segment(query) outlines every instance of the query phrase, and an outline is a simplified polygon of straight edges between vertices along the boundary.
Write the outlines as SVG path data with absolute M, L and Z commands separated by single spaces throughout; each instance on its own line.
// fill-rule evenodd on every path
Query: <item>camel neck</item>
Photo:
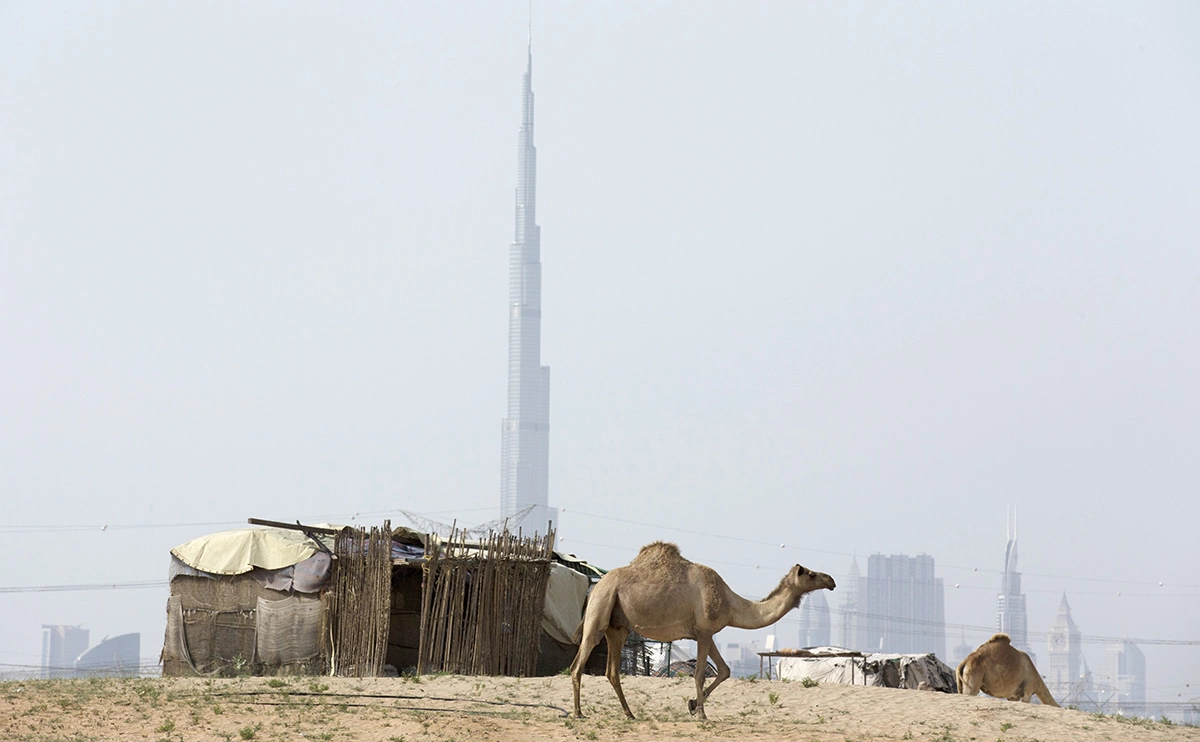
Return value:
M 800 596 L 781 585 L 766 598 L 760 601 L 752 601 L 735 594 L 731 595 L 732 619 L 728 626 L 745 629 L 758 629 L 773 624 L 779 620 L 798 604 Z

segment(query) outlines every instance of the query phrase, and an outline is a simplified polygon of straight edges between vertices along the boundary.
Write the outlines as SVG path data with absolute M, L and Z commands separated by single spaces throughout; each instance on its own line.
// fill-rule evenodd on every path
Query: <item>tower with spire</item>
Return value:
M 1001 588 L 998 596 L 996 626 L 997 631 L 1008 634 L 1013 646 L 1027 653 L 1036 665 L 1036 657 L 1028 642 L 1028 634 L 1026 604 L 1026 597 L 1021 588 L 1021 576 L 1017 569 L 1017 511 L 1015 506 L 1009 506 L 1007 514 L 1007 537 L 1004 566 L 1001 578 Z
M 1048 633 L 1048 642 L 1049 664 L 1045 680 L 1048 690 L 1064 707 L 1068 703 L 1078 705 L 1081 700 L 1078 685 L 1083 678 L 1083 671 L 1081 645 L 1081 632 L 1072 619 L 1069 603 L 1064 591 L 1061 598 L 1056 617 Z
M 526 530 L 544 532 L 548 523 L 557 523 L 557 511 L 548 505 L 549 437 L 549 367 L 541 364 L 541 288 L 540 227 L 536 221 L 536 150 L 534 146 L 534 97 L 532 89 L 532 51 L 530 42 L 523 82 L 522 119 L 518 137 L 518 158 L 515 212 L 515 236 L 509 250 L 508 353 L 507 416 L 502 420 L 501 465 L 501 515 L 510 519 L 509 529 L 524 525 Z
M 842 592 L 842 596 L 839 612 L 841 617 L 839 643 L 844 648 L 860 650 L 866 649 L 866 612 L 867 604 L 865 583 L 861 576 L 856 557 L 853 557 Z

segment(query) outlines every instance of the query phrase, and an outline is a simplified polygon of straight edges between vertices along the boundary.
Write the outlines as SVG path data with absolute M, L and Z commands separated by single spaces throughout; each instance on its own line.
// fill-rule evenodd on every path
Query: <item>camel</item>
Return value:
M 818 589 L 835 589 L 832 577 L 795 565 L 765 600 L 752 601 L 735 594 L 714 569 L 684 559 L 675 544 L 658 541 L 644 546 L 629 565 L 609 571 L 591 590 L 583 621 L 574 635 L 579 649 L 570 669 L 574 695 L 574 715 L 581 719 L 580 698 L 581 675 L 589 655 L 604 636 L 608 647 L 606 674 L 628 718 L 635 718 L 624 697 L 619 678 L 621 649 L 631 629 L 654 641 L 668 642 L 687 638 L 697 642 L 696 667 L 705 667 L 708 657 L 717 665 L 717 675 L 706 689 L 704 672 L 695 673 L 697 698 L 688 702 L 690 712 L 705 720 L 704 701 L 730 674 L 730 668 L 717 651 L 712 636 L 727 626 L 753 630 L 773 624 L 798 605 L 803 595 Z
M 1034 694 L 1043 704 L 1058 707 L 1029 656 L 1011 645 L 1010 636 L 999 632 L 967 656 L 957 667 L 956 674 L 959 693 L 974 696 L 981 691 L 991 696 L 1029 703 Z

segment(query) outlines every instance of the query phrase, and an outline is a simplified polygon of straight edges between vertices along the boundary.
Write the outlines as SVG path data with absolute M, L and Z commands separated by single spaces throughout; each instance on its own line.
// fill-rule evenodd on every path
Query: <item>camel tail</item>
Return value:
M 963 673 L 967 660 L 963 659 L 956 668 L 956 676 L 957 692 L 960 694 L 966 694 L 963 676 Z
M 582 639 L 584 624 L 581 620 L 574 632 L 573 637 L 572 644 L 579 645 Z

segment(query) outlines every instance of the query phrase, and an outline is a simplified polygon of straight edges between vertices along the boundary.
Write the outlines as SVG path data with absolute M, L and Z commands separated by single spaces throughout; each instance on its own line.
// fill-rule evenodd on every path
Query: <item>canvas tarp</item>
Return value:
M 839 653 L 846 654 L 850 651 L 838 648 L 820 648 L 812 652 L 818 656 L 781 656 L 774 662 L 779 679 L 801 681 L 807 678 L 819 682 L 851 684 L 913 689 L 924 688 L 951 693 L 956 692 L 954 671 L 933 654 L 886 654 L 880 653 L 855 656 L 835 656 Z M 821 649 L 830 650 L 822 654 Z
M 587 577 L 575 570 L 556 562 L 551 564 L 551 570 L 547 587 L 542 625 L 543 630 L 557 641 L 567 644 L 573 643 L 573 635 L 580 622 L 584 603 L 588 594 L 589 582 Z
M 257 528 L 218 532 L 194 539 L 172 549 L 171 554 L 190 567 L 203 572 L 222 575 L 242 574 L 256 568 L 275 570 L 296 565 L 319 551 L 318 543 L 300 531 L 277 528 Z

